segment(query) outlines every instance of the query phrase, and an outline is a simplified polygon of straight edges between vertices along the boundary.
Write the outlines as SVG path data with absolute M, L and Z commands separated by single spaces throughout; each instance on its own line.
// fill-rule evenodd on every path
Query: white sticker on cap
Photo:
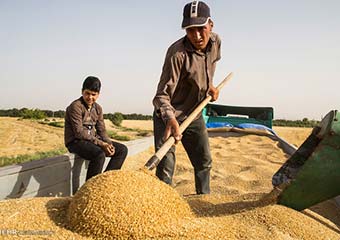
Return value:
M 198 5 L 199 1 L 193 1 L 191 5 L 190 17 L 193 18 L 193 17 L 197 17 L 198 13 Z

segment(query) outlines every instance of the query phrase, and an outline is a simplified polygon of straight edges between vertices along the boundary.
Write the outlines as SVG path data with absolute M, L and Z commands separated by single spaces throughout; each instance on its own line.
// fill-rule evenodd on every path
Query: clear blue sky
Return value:
M 105 112 L 113 112 L 152 114 L 152 101 L 160 75 L 166 50 L 171 43 L 185 34 L 181 27 L 183 5 L 189 1 L 179 0 L 164 1 L 156 0 L 149 1 L 81 0 L 77 1 L 49 0 L 0 0 L 0 80 L 1 84 L 0 109 L 17 108 L 23 107 L 56 110 L 64 110 L 71 101 L 80 96 L 81 83 L 88 74 L 98 76 L 102 81 L 103 88 L 98 102 L 103 106 Z M 340 0 L 288 0 L 284 1 L 266 0 L 207 0 L 215 24 L 214 31 L 219 34 L 222 40 L 222 59 L 218 63 L 214 81 L 216 85 L 230 72 L 234 72 L 234 77 L 224 88 L 217 103 L 244 106 L 273 106 L 275 118 L 296 119 L 306 118 L 319 120 L 331 110 L 340 108 Z

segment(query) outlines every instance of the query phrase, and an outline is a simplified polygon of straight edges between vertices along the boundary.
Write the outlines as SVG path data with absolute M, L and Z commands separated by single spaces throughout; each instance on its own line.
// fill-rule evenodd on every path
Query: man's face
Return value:
M 187 37 L 196 50 L 205 50 L 210 38 L 210 34 L 212 30 L 213 24 L 210 20 L 205 26 L 199 27 L 194 27 L 188 28 L 186 29 L 186 33 Z
M 99 92 L 92 91 L 87 89 L 86 89 L 82 91 L 82 96 L 84 100 L 88 106 L 89 107 L 91 107 L 96 101 L 99 96 Z

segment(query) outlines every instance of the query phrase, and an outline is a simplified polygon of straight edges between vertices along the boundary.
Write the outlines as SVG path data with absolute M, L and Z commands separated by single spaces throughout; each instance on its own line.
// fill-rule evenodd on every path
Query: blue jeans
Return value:
M 192 165 L 194 168 L 196 194 L 206 194 L 210 193 L 210 172 L 212 164 L 208 134 L 203 118 L 202 116 L 192 122 L 183 133 L 182 140 L 181 141 L 187 153 Z M 172 146 L 165 156 L 162 159 L 158 165 L 156 171 L 156 176 L 161 180 L 168 184 L 171 184 L 174 172 L 176 159 L 175 152 L 175 146 Z M 164 141 L 162 140 L 166 126 L 162 119 L 155 114 L 153 114 L 154 134 L 154 142 L 156 151 L 163 145 Z
M 86 179 L 87 180 L 96 175 L 101 173 L 104 165 L 106 156 L 104 151 L 100 147 L 89 141 L 83 140 L 76 140 L 67 146 L 67 147 L 70 152 L 76 154 L 84 159 L 89 160 L 89 164 L 87 172 Z M 115 148 L 115 153 L 111 158 L 105 170 L 106 171 L 112 170 L 116 170 L 120 169 L 124 162 L 127 155 L 128 150 L 126 146 L 120 143 L 112 142 L 112 143 Z

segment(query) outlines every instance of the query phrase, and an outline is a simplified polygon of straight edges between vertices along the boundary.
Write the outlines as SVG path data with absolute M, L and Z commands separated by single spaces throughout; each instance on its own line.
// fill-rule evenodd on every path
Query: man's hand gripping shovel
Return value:
M 145 169 L 149 170 L 153 170 L 159 163 L 164 156 L 175 142 L 175 138 L 171 135 L 165 142 L 162 146 L 147 162 L 144 166 Z M 212 97 L 210 95 L 205 98 L 183 122 L 179 127 L 180 131 L 181 135 L 184 131 L 196 117 L 210 101 Z M 218 90 L 221 90 L 228 81 L 232 78 L 233 74 L 232 72 L 227 75 L 227 76 L 217 87 Z

